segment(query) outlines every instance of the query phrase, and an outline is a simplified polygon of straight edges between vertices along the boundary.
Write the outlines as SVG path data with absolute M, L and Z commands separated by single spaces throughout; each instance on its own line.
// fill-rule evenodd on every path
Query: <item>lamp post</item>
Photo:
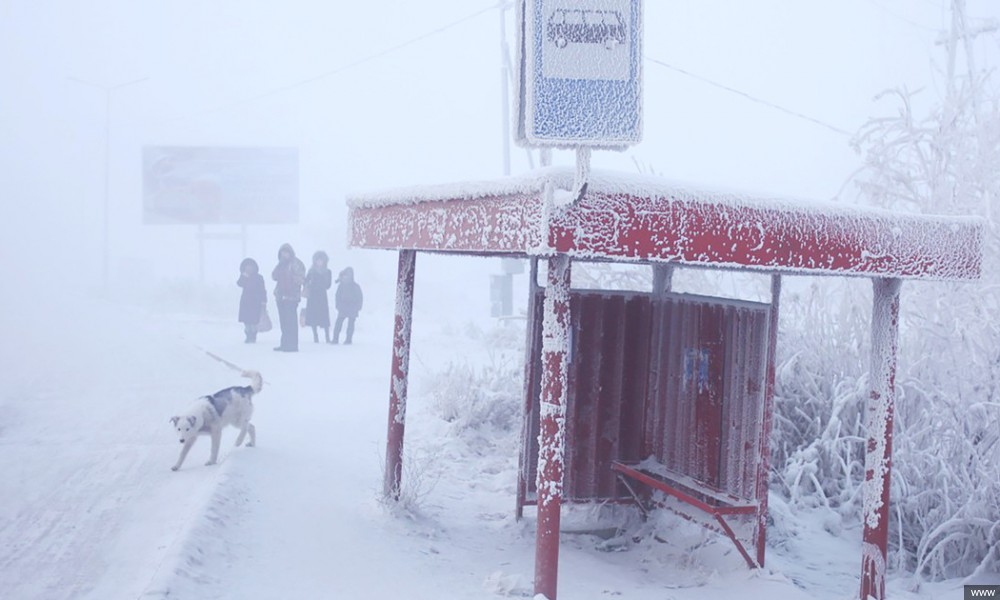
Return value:
M 67 77 L 72 81 L 102 90 L 105 94 L 105 111 L 104 130 L 105 134 L 104 147 L 104 169 L 102 243 L 103 247 L 102 270 L 102 291 L 107 294 L 109 287 L 110 255 L 110 202 L 109 198 L 110 176 L 110 133 L 112 93 L 119 89 L 147 81 L 146 77 L 121 83 L 110 85 L 101 84 L 74 77 Z

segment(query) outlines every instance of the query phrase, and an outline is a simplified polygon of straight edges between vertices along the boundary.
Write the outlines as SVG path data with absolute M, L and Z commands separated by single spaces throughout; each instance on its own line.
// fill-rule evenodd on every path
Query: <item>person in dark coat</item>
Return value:
M 323 328 L 326 342 L 330 343 L 330 317 L 328 293 L 332 283 L 332 274 L 328 266 L 328 255 L 322 251 L 317 251 L 313 256 L 313 263 L 305 277 L 304 288 L 306 298 L 305 317 L 305 324 L 312 328 L 314 343 L 319 343 L 318 328 Z
M 260 274 L 258 264 L 251 258 L 245 258 L 240 265 L 240 276 L 236 284 L 243 289 L 240 300 L 238 319 L 243 324 L 246 338 L 244 343 L 256 343 L 258 328 L 267 300 L 267 295 L 264 280 Z
M 291 245 L 287 243 L 280 247 L 278 255 L 278 262 L 272 273 L 272 279 L 276 282 L 274 292 L 278 311 L 281 334 L 281 342 L 275 351 L 298 352 L 298 325 L 296 311 L 302 295 L 302 286 L 305 276 L 305 267 L 301 260 L 297 258 Z
M 339 343 L 340 332 L 344 321 L 347 321 L 345 344 L 351 344 L 355 326 L 355 321 L 363 305 L 363 295 L 360 286 L 355 282 L 353 269 L 349 267 L 341 271 L 336 281 L 338 285 L 335 296 L 335 304 L 338 314 L 334 328 L 332 344 Z

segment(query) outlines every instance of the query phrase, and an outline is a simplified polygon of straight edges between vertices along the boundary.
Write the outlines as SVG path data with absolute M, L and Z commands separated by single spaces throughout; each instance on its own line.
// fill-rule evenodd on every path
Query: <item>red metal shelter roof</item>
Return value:
M 596 172 L 588 179 L 588 192 L 576 202 L 568 190 L 573 186 L 573 169 L 547 168 L 522 177 L 485 182 L 420 187 L 351 197 L 350 244 L 365 248 L 399 249 L 470 254 L 549 255 L 562 252 L 574 258 L 626 261 L 661 261 L 754 270 L 946 280 L 972 280 L 980 277 L 984 221 L 976 217 L 946 217 L 896 213 L 839 204 L 754 197 L 741 194 L 701 190 L 662 179 Z

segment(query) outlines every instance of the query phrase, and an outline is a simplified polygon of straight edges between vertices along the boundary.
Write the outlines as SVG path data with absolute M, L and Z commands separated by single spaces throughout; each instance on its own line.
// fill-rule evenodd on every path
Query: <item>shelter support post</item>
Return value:
M 655 298 L 661 298 L 672 290 L 673 265 L 667 264 L 654 263 L 652 267 L 653 271 L 653 276 L 652 293 Z
M 754 545 L 756 549 L 756 560 L 758 567 L 764 567 L 766 542 L 766 526 L 768 510 L 768 500 L 770 465 L 770 440 L 773 424 L 776 360 L 781 288 L 782 280 L 780 275 L 774 273 L 771 277 L 771 302 L 769 312 L 769 322 L 766 352 L 764 403 L 759 445 L 759 457 L 756 486 L 756 495 L 759 505 L 757 516 L 758 521 L 754 533 Z
M 549 600 L 556 600 L 561 505 L 563 489 L 565 424 L 571 327 L 570 298 L 571 264 L 568 255 L 556 255 L 548 260 L 548 271 L 544 299 L 542 331 L 542 360 L 539 449 L 537 475 L 537 520 L 534 594 L 541 594 Z
M 402 472 L 404 435 L 411 333 L 415 262 L 416 253 L 412 250 L 401 250 L 399 254 L 390 389 L 390 402 L 388 420 L 387 442 L 383 493 L 387 498 L 398 500 L 400 495 Z
M 520 445 L 515 517 L 519 521 L 523 516 L 523 511 L 527 498 L 527 490 L 528 486 L 526 465 L 530 459 L 528 437 L 531 431 L 531 427 L 533 400 L 532 393 L 533 371 L 535 367 L 535 358 L 532 354 L 534 335 L 541 323 L 536 320 L 536 313 L 535 300 L 537 296 L 538 257 L 530 257 L 529 286 L 525 349 L 524 400 Z
M 652 263 L 652 288 L 651 292 L 652 306 L 652 331 L 660 333 L 653 334 L 650 350 L 648 381 L 648 389 L 643 407 L 644 424 L 641 455 L 646 458 L 656 453 L 656 439 L 662 439 L 662 431 L 658 425 L 661 421 L 658 414 L 657 400 L 660 396 L 660 387 L 664 381 L 665 357 L 665 339 L 669 338 L 669 325 L 665 316 L 665 301 L 672 288 L 674 265 L 667 263 Z
M 893 417 L 895 397 L 895 377 L 898 345 L 899 305 L 901 280 L 883 278 L 873 280 L 873 302 L 870 380 L 870 393 L 865 419 L 868 440 L 866 449 L 863 512 L 864 525 L 860 598 L 866 600 L 871 597 L 884 600 L 887 558 Z

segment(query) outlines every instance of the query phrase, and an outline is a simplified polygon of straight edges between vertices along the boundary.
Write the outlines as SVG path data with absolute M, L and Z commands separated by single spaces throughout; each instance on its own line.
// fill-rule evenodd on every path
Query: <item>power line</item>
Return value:
M 913 27 L 926 31 L 934 33 L 938 33 L 942 30 L 938 28 L 929 27 L 900 14 L 882 4 L 876 0 L 870 0 L 871 3 L 886 14 Z M 928 4 L 931 4 L 941 8 L 940 6 L 928 1 Z
M 389 47 L 346 64 L 291 83 L 267 90 L 251 96 L 223 104 L 181 117 L 170 118 L 168 122 L 190 119 L 226 110 L 258 101 L 285 92 L 300 88 L 380 58 L 403 49 L 435 35 L 440 34 L 469 21 L 485 13 L 503 6 L 504 2 L 501 0 L 461 18 Z
M 802 113 L 754 96 L 748 93 L 699 75 L 684 69 L 649 56 L 645 55 L 645 59 L 673 71 L 726 91 L 733 93 L 754 102 L 771 108 L 786 114 L 812 123 L 823 127 L 839 134 L 850 137 L 854 134 L 844 129 L 809 116 Z

